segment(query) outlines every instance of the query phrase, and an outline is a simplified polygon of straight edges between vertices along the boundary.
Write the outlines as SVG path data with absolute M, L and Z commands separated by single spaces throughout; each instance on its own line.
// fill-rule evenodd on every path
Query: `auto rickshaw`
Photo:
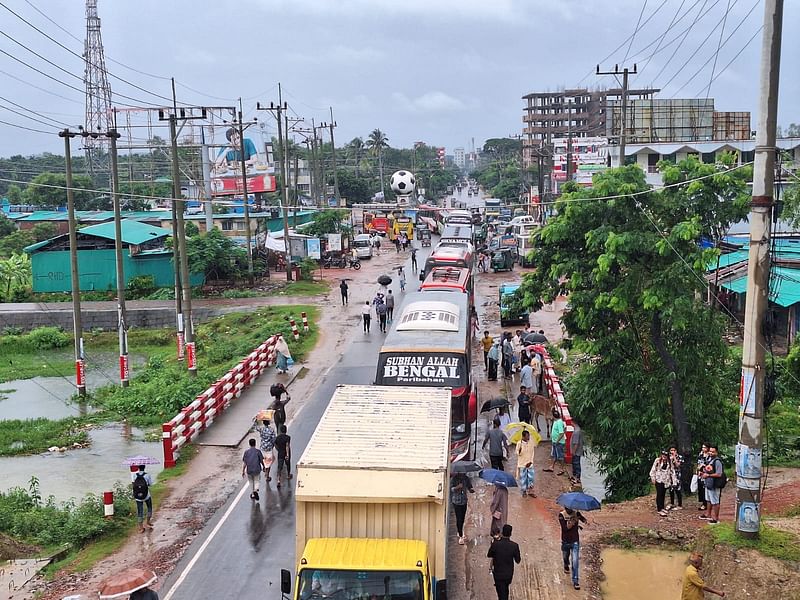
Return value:
M 501 248 L 494 251 L 491 260 L 491 267 L 493 272 L 504 271 L 509 271 L 513 270 L 515 259 L 513 248 Z
M 427 227 L 419 226 L 417 228 L 417 238 L 419 239 L 421 246 L 431 246 L 431 232 Z

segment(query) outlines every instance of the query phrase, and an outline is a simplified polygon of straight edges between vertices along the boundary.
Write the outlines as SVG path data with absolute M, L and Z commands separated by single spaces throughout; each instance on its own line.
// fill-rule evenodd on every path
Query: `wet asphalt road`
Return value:
M 245 491 L 245 482 L 217 513 L 191 545 L 169 578 L 165 580 L 160 592 L 161 600 L 196 600 L 206 598 L 280 599 L 280 570 L 285 567 L 294 573 L 295 515 L 293 485 L 277 489 L 273 469 L 273 480 L 267 489 L 262 477 L 260 502 L 256 503 L 249 499 L 249 488 Z M 304 407 L 288 425 L 292 441 L 293 462 L 300 458 L 335 389 L 338 384 L 373 384 L 378 353 L 385 336 L 380 332 L 373 316 L 371 334 L 362 334 L 361 326 L 353 319 L 353 335 L 341 359 L 329 372 L 313 396 L 306 401 Z M 409 291 L 416 289 L 415 276 L 411 271 L 409 258 L 406 264 Z M 423 264 L 430 248 L 418 250 L 418 264 Z M 397 293 L 396 315 L 406 295 Z

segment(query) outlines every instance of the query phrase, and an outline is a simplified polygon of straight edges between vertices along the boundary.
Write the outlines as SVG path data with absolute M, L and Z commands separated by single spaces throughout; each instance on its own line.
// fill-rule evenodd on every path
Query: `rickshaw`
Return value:
M 509 271 L 513 270 L 515 259 L 515 254 L 513 249 L 509 248 L 501 248 L 494 251 L 491 260 L 491 267 L 493 272 L 504 271 Z
M 431 232 L 426 226 L 418 225 L 417 228 L 417 238 L 419 239 L 421 246 L 431 246 Z

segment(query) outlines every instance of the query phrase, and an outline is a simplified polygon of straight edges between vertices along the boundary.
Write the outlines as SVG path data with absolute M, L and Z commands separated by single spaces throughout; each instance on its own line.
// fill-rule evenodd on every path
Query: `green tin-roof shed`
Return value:
M 138 276 L 152 276 L 157 287 L 171 287 L 174 283 L 171 249 L 164 248 L 164 241 L 171 233 L 167 230 L 124 218 L 121 222 L 123 253 L 123 266 L 127 288 L 131 279 Z M 115 236 L 114 222 L 109 222 L 82 228 L 77 232 L 78 250 L 78 265 L 81 291 L 103 291 L 116 289 Z M 68 235 L 62 235 L 51 239 L 28 246 L 25 250 L 31 257 L 34 292 L 69 292 L 71 288 L 71 276 Z M 191 285 L 203 284 L 203 274 L 191 274 Z

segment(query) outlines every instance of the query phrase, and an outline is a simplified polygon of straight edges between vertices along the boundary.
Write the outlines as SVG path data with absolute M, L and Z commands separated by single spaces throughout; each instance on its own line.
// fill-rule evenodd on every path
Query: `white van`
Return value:
M 359 234 L 353 239 L 352 245 L 356 250 L 359 259 L 370 258 L 373 256 L 373 248 L 371 239 L 369 234 Z

